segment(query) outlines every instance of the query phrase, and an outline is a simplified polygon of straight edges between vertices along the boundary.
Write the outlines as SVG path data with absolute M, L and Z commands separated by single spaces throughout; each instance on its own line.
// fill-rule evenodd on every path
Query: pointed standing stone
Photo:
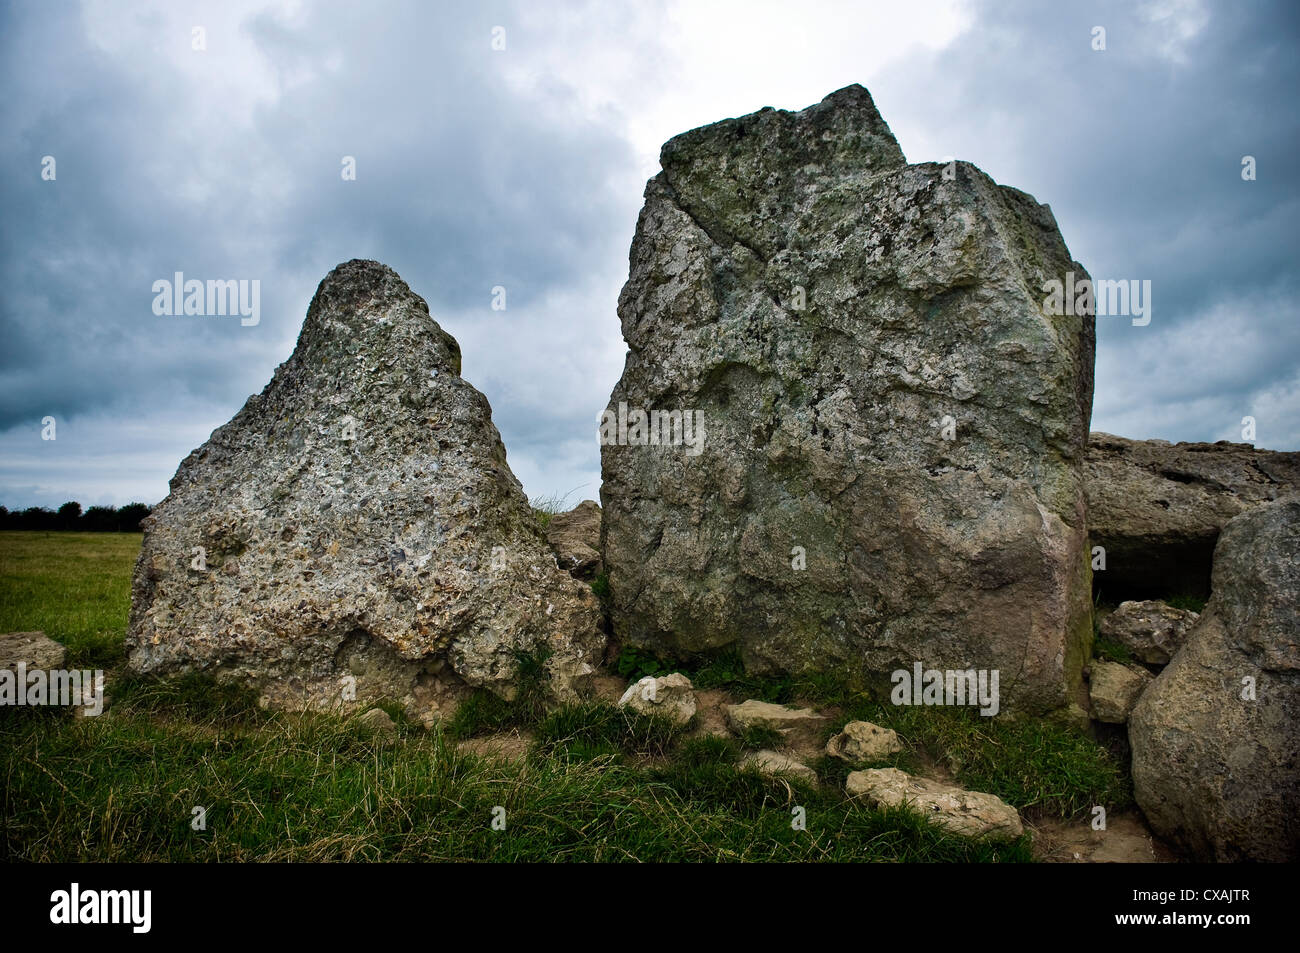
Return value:
M 511 695 L 523 653 L 546 658 L 545 672 L 557 696 L 570 695 L 575 681 L 591 671 L 604 646 L 594 594 L 558 568 L 507 460 L 485 397 L 462 378 L 459 346 L 429 315 L 427 305 L 389 268 L 376 262 L 354 260 L 334 268 L 316 291 L 295 350 L 264 390 L 180 464 L 167 497 L 149 517 L 134 580 L 127 650 L 132 671 L 165 674 L 198 669 L 254 686 L 276 707 L 331 707 L 388 695 L 424 719 L 452 685 L 464 683 Z

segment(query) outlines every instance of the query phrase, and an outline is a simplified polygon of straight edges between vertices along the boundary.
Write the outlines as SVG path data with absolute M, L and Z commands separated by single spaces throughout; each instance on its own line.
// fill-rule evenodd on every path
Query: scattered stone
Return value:
M 508 698 L 515 692 L 521 656 L 545 657 L 544 673 L 554 697 L 569 699 L 601 658 L 600 605 L 588 587 L 559 569 L 507 459 L 486 398 L 462 378 L 459 345 L 431 318 L 426 304 L 390 268 L 376 262 L 353 260 L 334 269 L 318 287 L 294 351 L 265 388 L 180 465 L 168 496 L 148 518 L 134 578 L 127 646 L 129 668 L 135 673 L 164 675 L 199 670 L 252 686 L 274 708 L 346 708 L 386 697 L 401 701 L 413 720 L 425 721 L 431 705 L 455 698 L 460 686 L 482 686 Z
M 825 751 L 828 755 L 856 765 L 865 764 L 884 759 L 903 749 L 896 731 L 863 721 L 851 721 L 845 725 L 843 730 L 828 741 Z
M 1132 440 L 1097 432 L 1091 434 L 1085 466 L 1090 544 L 1106 549 L 1106 570 L 1097 576 L 1102 590 L 1111 599 L 1137 599 L 1177 592 L 1208 593 L 1215 542 L 1227 521 L 1251 507 L 1300 490 L 1300 453 L 1261 450 L 1244 443 L 1171 443 L 1161 440 Z
M 667 676 L 658 678 L 647 676 L 630 685 L 618 702 L 619 707 L 629 707 L 643 714 L 663 717 L 680 726 L 686 726 L 696 714 L 696 699 L 691 680 L 679 673 L 673 673 Z
M 1135 797 L 1153 830 L 1201 860 L 1279 862 L 1300 860 L 1300 495 L 1253 507 L 1226 523 L 1215 550 L 1212 596 L 1182 648 L 1143 694 L 1129 720 Z
M 602 423 L 604 554 L 615 634 L 624 643 L 678 658 L 737 644 L 749 671 L 762 674 L 836 671 L 849 681 L 889 691 L 889 672 L 923 661 L 928 667 L 1015 672 L 1002 686 L 1002 710 L 1044 711 L 1087 700 L 1081 672 L 1092 628 L 1082 467 L 1092 395 L 1094 318 L 1045 311 L 1045 282 L 1083 282 L 1088 273 L 1071 258 L 1049 208 L 962 162 L 909 165 L 867 91 L 855 84 L 800 112 L 768 109 L 680 134 L 662 147 L 661 172 L 648 183 L 618 310 L 629 352 Z
M 43 632 L 13 632 L 0 635 L 0 668 L 8 669 L 17 673 L 20 662 L 24 664 L 27 671 L 44 670 L 46 671 L 64 669 L 66 660 L 66 647 L 60 643 L 47 637 Z
M 381 708 L 372 708 L 359 716 L 358 721 L 371 730 L 383 736 L 394 736 L 396 732 L 396 726 L 390 715 Z
M 1166 665 L 1183 643 L 1189 630 L 1198 618 L 1198 613 L 1170 606 L 1160 600 L 1124 601 L 1101 621 L 1100 633 L 1129 649 L 1136 659 L 1149 665 Z
M 1125 723 L 1146 687 L 1154 680 L 1151 673 L 1142 668 L 1108 661 L 1098 660 L 1093 662 L 1091 669 L 1090 692 L 1092 707 L 1092 718 L 1098 721 L 1117 724 Z
M 749 754 L 740 761 L 741 767 L 755 766 L 762 774 L 773 775 L 790 775 L 801 778 L 811 783 L 817 783 L 818 779 L 815 771 L 802 763 L 778 752 L 767 749 L 763 749 Z
M 873 807 L 890 807 L 909 806 L 949 832 L 963 836 L 976 837 L 1019 838 L 1023 833 L 1022 822 L 1016 810 L 994 795 L 968 791 L 959 787 L 909 775 L 894 767 L 852 772 L 846 780 L 846 790 L 851 796 L 862 797 Z
M 560 567 L 579 579 L 590 580 L 602 572 L 603 564 L 600 555 L 601 507 L 593 501 L 584 501 L 570 511 L 553 515 L 547 526 L 546 533 L 549 544 L 556 554 L 557 561 Z
M 750 699 L 741 704 L 728 706 L 726 710 L 728 724 L 738 736 L 754 728 L 766 728 L 778 731 L 790 743 L 815 740 L 828 719 L 810 709 L 787 706 Z

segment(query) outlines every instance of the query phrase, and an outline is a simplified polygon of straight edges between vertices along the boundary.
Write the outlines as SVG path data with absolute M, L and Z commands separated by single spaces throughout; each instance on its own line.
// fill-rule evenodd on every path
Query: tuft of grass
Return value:
M 780 730 L 764 725 L 754 725 L 745 729 L 740 736 L 740 743 L 744 748 L 753 750 L 760 749 L 775 749 L 783 747 L 786 739 Z
M 1170 596 L 1164 600 L 1170 607 L 1202 613 L 1207 603 L 1207 598 L 1199 595 L 1183 593 Z
M 570 508 L 567 502 L 570 496 L 583 487 L 579 486 L 562 495 L 554 493 L 535 496 L 530 501 L 530 507 L 540 529 L 545 532 L 553 516 L 559 513 L 565 512 Z
M 1133 661 L 1133 656 L 1131 650 L 1120 642 L 1105 636 L 1098 635 L 1094 640 L 1093 651 L 1094 656 L 1099 659 L 1127 664 Z
M 443 728 L 449 737 L 458 740 L 501 731 L 510 728 L 532 726 L 545 717 L 549 698 L 546 668 L 546 662 L 552 653 L 550 649 L 543 646 L 531 652 L 516 652 L 516 696 L 511 700 L 504 699 L 487 689 L 479 687 L 460 703 Z
M 495 733 L 516 725 L 521 720 L 513 705 L 486 689 L 479 688 L 461 702 L 450 719 L 444 725 L 443 731 L 452 739 L 460 740 L 484 734 Z
M 608 574 L 602 571 L 593 578 L 590 585 L 593 592 L 603 604 L 607 604 L 610 597 L 610 590 Z
M 217 681 L 209 674 L 196 672 L 165 680 L 156 678 L 124 675 L 112 681 L 110 694 L 115 712 L 126 710 L 145 715 L 163 715 L 199 723 L 211 722 L 243 726 L 256 725 L 265 721 L 268 714 L 258 707 L 256 694 L 247 687 Z
M 682 730 L 669 720 L 602 703 L 580 703 L 560 707 L 546 716 L 537 727 L 537 748 L 545 753 L 580 760 L 590 760 L 606 757 L 619 760 L 626 754 L 655 757 L 666 755 Z

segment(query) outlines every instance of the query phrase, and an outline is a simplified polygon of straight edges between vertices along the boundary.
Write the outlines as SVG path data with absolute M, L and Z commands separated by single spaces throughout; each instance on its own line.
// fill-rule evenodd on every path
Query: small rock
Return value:
M 25 664 L 27 671 L 40 670 L 63 669 L 66 658 L 66 647 L 39 632 L 14 632 L 0 635 L 0 668 L 6 668 L 16 672 L 20 662 Z
M 383 736 L 391 736 L 396 734 L 396 726 L 392 719 L 383 709 L 373 707 L 358 717 L 358 721 L 368 728 Z
M 912 776 L 893 767 L 852 772 L 846 780 L 846 790 L 850 796 L 863 797 L 872 807 L 896 807 L 906 805 L 930 818 L 932 822 L 952 833 L 973 837 L 1020 837 L 1023 833 L 1023 826 L 1017 811 L 998 797 Z
M 826 721 L 825 717 L 810 709 L 802 709 L 750 699 L 741 704 L 728 706 L 726 711 L 728 723 L 737 734 L 742 734 L 748 730 L 761 727 L 777 730 L 787 739 L 815 737 Z
M 603 571 L 600 553 L 601 508 L 595 501 L 586 500 L 570 511 L 553 515 L 546 527 L 547 541 L 556 554 L 557 562 L 560 567 L 579 579 L 591 579 Z
M 755 766 L 762 773 L 768 775 L 778 775 L 785 774 L 795 776 L 813 783 L 817 783 L 817 775 L 811 768 L 787 756 L 775 751 L 764 749 L 750 754 L 740 761 L 741 767 Z
M 1153 665 L 1166 665 L 1184 641 L 1189 631 L 1199 617 L 1198 613 L 1172 607 L 1161 601 L 1125 601 L 1101 621 L 1100 634 L 1126 647 L 1139 661 Z
M 1153 681 L 1153 676 L 1145 670 L 1137 667 L 1108 661 L 1096 661 L 1092 664 L 1090 687 L 1093 718 L 1098 721 L 1116 724 L 1124 724 L 1146 687 Z
M 895 731 L 863 721 L 851 721 L 845 725 L 843 730 L 828 741 L 825 751 L 828 755 L 855 764 L 864 764 L 880 760 L 902 750 L 902 745 Z
M 688 724 L 695 715 L 697 706 L 692 683 L 687 677 L 679 673 L 673 673 L 667 676 L 658 678 L 648 676 L 629 686 L 618 702 L 619 707 L 629 707 L 643 714 L 665 717 L 681 727 Z

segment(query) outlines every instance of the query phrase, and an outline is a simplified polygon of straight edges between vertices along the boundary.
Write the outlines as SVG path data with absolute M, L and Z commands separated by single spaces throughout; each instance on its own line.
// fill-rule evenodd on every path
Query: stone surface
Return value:
M 994 795 L 968 791 L 962 788 L 910 775 L 892 767 L 852 772 L 846 780 L 846 790 L 850 796 L 861 797 L 872 806 L 885 808 L 907 806 L 930 819 L 934 823 L 952 833 L 969 837 L 1016 838 L 1023 834 L 1023 826 L 1017 811 Z
M 1213 594 L 1183 647 L 1144 693 L 1129 720 L 1135 797 L 1153 830 L 1201 860 L 1300 861 L 1300 496 L 1292 496 L 1247 510 L 1225 525 L 1214 553 Z M 1253 679 L 1253 699 L 1249 695 L 1244 679 Z
M 0 635 L 0 667 L 17 672 L 19 663 L 24 663 L 27 671 L 42 670 L 63 669 L 66 661 L 66 648 L 60 643 L 49 638 L 42 632 L 13 632 Z
M 373 708 L 363 713 L 358 719 L 360 723 L 381 736 L 394 736 L 396 732 L 396 726 L 390 715 L 381 708 Z
M 619 707 L 629 707 L 643 714 L 664 717 L 681 726 L 687 725 L 696 714 L 696 698 L 691 681 L 679 672 L 663 677 L 647 676 L 629 686 L 618 702 Z
M 932 667 L 1000 669 L 1005 709 L 1049 710 L 1086 700 L 1081 676 L 1092 613 L 1081 468 L 1091 407 L 1094 319 L 1046 314 L 1044 282 L 1087 277 L 1066 249 L 1049 208 L 964 163 L 909 165 L 865 89 L 853 85 L 798 113 L 768 109 L 684 133 L 663 146 L 660 172 L 647 185 L 618 311 L 629 353 L 602 423 L 603 547 L 615 634 L 624 642 L 678 658 L 738 643 L 748 671 L 836 674 L 887 692 L 889 673 L 919 660 Z M 641 446 L 635 411 L 691 411 L 699 441 L 664 440 Z M 632 424 L 608 428 L 623 408 Z
M 1092 707 L 1092 718 L 1098 721 L 1117 724 L 1125 723 L 1143 692 L 1153 680 L 1152 674 L 1139 667 L 1099 660 L 1092 662 L 1090 676 L 1090 696 Z
M 742 734 L 751 729 L 764 728 L 779 731 L 791 743 L 813 740 L 825 724 L 826 718 L 810 709 L 782 705 L 751 699 L 740 704 L 728 706 L 726 710 L 727 722 L 734 732 Z
M 1106 550 L 1106 570 L 1096 574 L 1096 585 L 1109 600 L 1156 598 L 1183 592 L 1208 594 L 1214 545 L 1225 522 L 1248 508 L 1300 490 L 1300 453 L 1262 450 L 1240 443 L 1171 443 L 1160 440 L 1131 440 L 1099 432 L 1091 434 L 1085 469 L 1091 542 Z
M 791 775 L 813 783 L 817 783 L 817 776 L 814 770 L 800 762 L 778 752 L 765 749 L 750 753 L 739 762 L 741 767 L 755 766 L 761 773 L 771 775 Z
M 902 745 L 895 731 L 863 721 L 851 721 L 845 725 L 843 730 L 828 741 L 825 750 L 828 755 L 856 765 L 878 761 L 902 750 Z
M 507 459 L 485 397 L 462 378 L 459 345 L 431 318 L 426 304 L 389 267 L 356 259 L 335 268 L 318 287 L 294 351 L 265 389 L 180 464 L 167 497 L 150 515 L 134 577 L 127 646 L 129 667 L 137 673 L 166 674 L 198 669 L 257 687 L 273 707 L 330 707 L 386 697 L 401 701 L 421 721 L 457 683 L 513 694 L 521 655 L 546 656 L 545 676 L 557 697 L 572 697 L 575 682 L 591 671 L 603 648 L 599 606 L 590 589 L 559 569 Z
M 600 555 L 601 510 L 599 505 L 593 501 L 584 501 L 570 511 L 553 515 L 547 526 L 546 533 L 549 544 L 555 552 L 558 564 L 577 578 L 590 580 L 604 570 Z
M 1126 647 L 1140 662 L 1153 665 L 1166 665 L 1184 641 L 1188 632 L 1198 617 L 1198 613 L 1173 607 L 1159 600 L 1125 601 L 1101 620 L 1100 634 Z

